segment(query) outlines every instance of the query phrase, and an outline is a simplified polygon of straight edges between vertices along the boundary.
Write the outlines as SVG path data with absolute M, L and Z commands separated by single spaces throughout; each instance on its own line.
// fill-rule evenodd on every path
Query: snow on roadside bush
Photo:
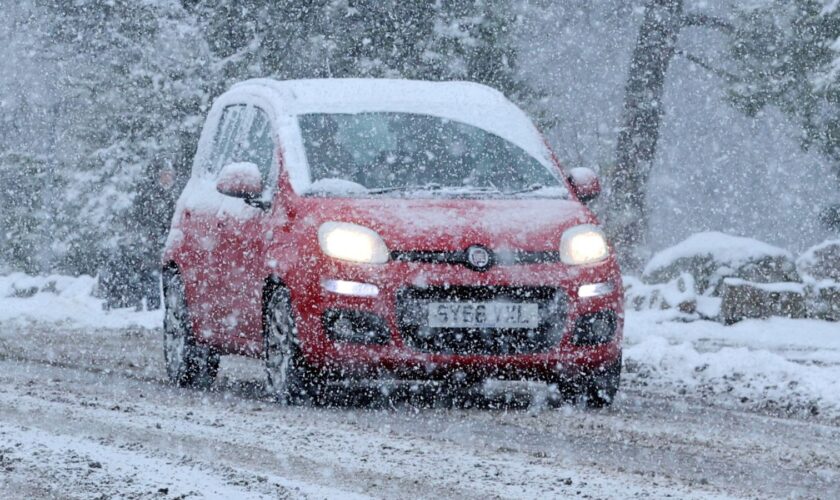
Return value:
M 670 311 L 669 319 L 678 320 L 690 320 L 702 318 L 715 318 L 720 310 L 720 300 L 713 297 L 705 297 L 697 294 L 693 276 L 688 273 L 682 273 L 679 277 L 662 284 L 647 284 L 632 276 L 623 276 L 625 295 L 625 307 L 630 310 L 640 311 L 649 310 Z
M 809 316 L 836 321 L 840 321 L 840 239 L 825 241 L 806 250 L 796 261 L 797 269 L 806 285 L 806 308 Z
M 632 276 L 623 276 L 626 309 L 637 311 L 656 310 L 665 312 L 661 319 L 681 320 L 685 321 L 699 319 L 715 319 L 719 314 L 721 303 L 719 298 L 700 295 L 696 293 L 696 287 L 693 276 L 688 273 L 683 273 L 678 277 L 663 284 L 648 284 Z
M 625 302 L 635 310 L 652 309 L 664 309 L 677 308 L 686 313 L 693 312 L 693 304 L 696 300 L 694 277 L 687 273 L 682 273 L 678 277 L 663 284 L 647 284 L 631 276 L 623 276 L 623 280 L 625 291 Z
M 829 280 L 840 282 L 840 239 L 825 241 L 808 249 L 797 259 L 796 263 L 797 269 L 804 279 L 816 281 Z
M 751 298 L 754 294 L 732 294 L 726 280 L 739 279 L 749 287 L 758 284 L 800 282 L 791 252 L 750 238 L 734 236 L 718 232 L 701 232 L 693 235 L 679 243 L 656 254 L 647 265 L 642 275 L 642 282 L 627 280 L 632 286 L 628 288 L 627 307 L 635 310 L 675 308 L 685 314 L 677 319 L 721 319 L 730 323 L 735 322 L 745 317 L 766 317 L 787 310 L 781 306 L 775 307 L 775 299 L 769 301 L 773 307 L 769 307 L 766 300 L 740 300 L 744 297 Z M 683 295 L 676 301 L 667 297 L 675 297 L 675 288 Z M 738 312 L 737 318 L 725 314 L 732 311 Z M 686 284 L 690 281 L 693 290 L 686 290 Z
M 21 273 L 12 273 L 0 277 L 0 321 L 35 322 L 66 322 L 75 326 L 108 327 L 116 328 L 133 326 L 137 327 L 154 328 L 162 324 L 162 311 L 136 312 L 132 309 L 103 310 L 102 301 L 95 297 L 96 279 L 86 275 L 75 277 L 58 275 L 42 276 L 32 276 Z
M 679 243 L 656 254 L 646 267 L 641 280 L 631 277 L 624 277 L 628 310 L 677 310 L 672 319 L 690 320 L 699 318 L 718 319 L 730 324 L 748 318 L 764 318 L 772 316 L 807 317 L 840 321 L 840 240 L 828 240 L 805 251 L 795 262 L 788 251 L 748 238 L 738 237 L 715 232 L 697 233 Z M 686 287 L 689 280 L 694 284 L 695 297 Z
M 653 284 L 666 283 L 677 278 L 684 273 L 692 275 L 695 281 L 697 293 L 718 297 L 724 278 L 735 277 L 750 281 L 762 283 L 792 281 L 799 281 L 792 254 L 786 250 L 751 238 L 741 237 L 713 231 L 694 234 L 681 242 L 655 254 L 645 268 L 642 278 L 646 283 Z

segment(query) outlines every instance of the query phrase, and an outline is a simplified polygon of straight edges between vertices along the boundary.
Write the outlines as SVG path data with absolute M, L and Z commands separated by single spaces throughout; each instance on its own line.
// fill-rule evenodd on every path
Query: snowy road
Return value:
M 172 497 L 394 497 L 631 497 L 840 497 L 840 428 L 836 419 L 798 414 L 785 417 L 734 408 L 726 398 L 669 394 L 666 379 L 651 383 L 651 375 L 630 374 L 615 408 L 605 411 L 520 405 L 526 394 L 506 406 L 473 400 L 472 404 L 424 404 L 414 396 L 383 398 L 338 408 L 282 408 L 262 400 L 262 374 L 256 362 L 226 359 L 214 393 L 174 389 L 163 383 L 158 330 L 77 328 L 66 326 L 24 326 L 8 323 L 0 327 L 0 497 L 97 497 L 101 495 Z

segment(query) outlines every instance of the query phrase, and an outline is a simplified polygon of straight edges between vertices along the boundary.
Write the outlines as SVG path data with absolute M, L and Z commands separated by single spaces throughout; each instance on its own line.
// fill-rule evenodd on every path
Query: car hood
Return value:
M 362 199 L 306 198 L 301 207 L 300 216 L 305 224 L 316 226 L 328 221 L 350 222 L 371 228 L 379 233 L 391 250 L 461 250 L 471 245 L 482 245 L 494 249 L 511 249 L 541 251 L 557 250 L 562 232 L 575 224 L 596 223 L 594 216 L 578 201 L 555 199 L 512 199 L 502 200 L 448 199 L 444 200 L 414 199 Z

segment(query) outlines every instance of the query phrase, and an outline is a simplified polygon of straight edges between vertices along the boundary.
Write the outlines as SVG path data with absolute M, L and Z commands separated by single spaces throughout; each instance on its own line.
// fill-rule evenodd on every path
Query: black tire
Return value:
M 547 383 L 556 387 L 556 393 L 552 394 L 549 400 L 550 405 L 555 408 L 581 400 L 589 408 L 597 409 L 611 406 L 619 388 L 622 363 L 621 357 L 617 361 L 598 370 L 569 379 L 565 376 L 559 375 L 545 379 Z
M 581 394 L 581 390 L 579 384 L 567 380 L 561 377 L 551 378 L 545 381 L 554 389 L 548 394 L 547 402 L 551 408 L 559 408 L 568 405 L 574 404 Z
M 583 396 L 585 400 L 585 404 L 590 408 L 603 408 L 611 406 L 614 400 L 620 385 L 621 372 L 622 366 L 622 360 L 620 357 L 616 362 L 603 367 L 599 370 L 589 375 L 584 379 L 583 390 Z
M 285 404 L 320 403 L 324 395 L 327 380 L 321 373 L 307 364 L 300 349 L 295 322 L 292 313 L 290 293 L 287 288 L 279 287 L 272 292 L 266 303 L 264 323 L 264 355 L 266 374 L 266 390 L 278 403 Z
M 167 273 L 164 285 L 165 307 L 163 341 L 164 358 L 167 377 L 170 382 L 181 387 L 193 387 L 206 389 L 212 386 L 218 372 L 220 356 L 209 347 L 198 344 L 192 331 L 182 278 L 176 273 Z

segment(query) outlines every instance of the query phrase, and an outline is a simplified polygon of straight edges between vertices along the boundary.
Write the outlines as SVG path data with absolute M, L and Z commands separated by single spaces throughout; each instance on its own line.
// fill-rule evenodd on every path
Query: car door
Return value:
M 194 329 L 203 340 L 224 350 L 241 350 L 258 341 L 261 328 L 261 300 L 264 239 L 266 232 L 262 230 L 271 216 L 270 212 L 247 205 L 243 200 L 223 195 L 216 190 L 216 182 L 223 167 L 233 162 L 248 161 L 257 164 L 263 179 L 265 200 L 270 199 L 276 183 L 275 133 L 268 115 L 258 106 L 237 103 L 224 106 L 211 126 L 211 138 L 205 152 L 200 146 L 194 173 L 181 201 L 180 224 L 183 230 L 185 254 L 183 260 L 183 272 Z
M 223 205 L 231 201 L 215 189 L 215 180 L 222 165 L 229 161 L 234 144 L 237 140 L 247 106 L 242 104 L 224 106 L 214 124 L 213 112 L 208 120 L 208 126 L 212 128 L 212 139 L 207 151 L 202 151 L 200 146 L 193 175 L 181 198 L 182 211 L 179 215 L 185 241 L 183 246 L 186 250 L 182 260 L 182 270 L 194 330 L 200 338 L 209 343 L 221 345 L 224 331 L 222 324 L 225 316 L 222 311 L 229 308 L 223 306 L 225 299 L 217 292 L 220 281 L 219 259 L 216 254 L 222 237 L 219 216 Z
M 272 207 L 256 208 L 237 198 L 226 197 L 216 216 L 217 239 L 212 259 L 214 294 L 217 299 L 213 307 L 216 325 L 221 331 L 226 350 L 240 351 L 258 349 L 262 326 L 262 291 L 266 274 L 264 252 L 271 231 Z M 275 134 L 268 114 L 261 107 L 250 105 L 241 110 L 237 133 L 231 136 L 231 142 L 225 154 L 224 163 L 219 170 L 229 163 L 248 162 L 256 164 L 260 171 L 264 188 L 262 200 L 270 200 L 274 192 L 277 175 Z

